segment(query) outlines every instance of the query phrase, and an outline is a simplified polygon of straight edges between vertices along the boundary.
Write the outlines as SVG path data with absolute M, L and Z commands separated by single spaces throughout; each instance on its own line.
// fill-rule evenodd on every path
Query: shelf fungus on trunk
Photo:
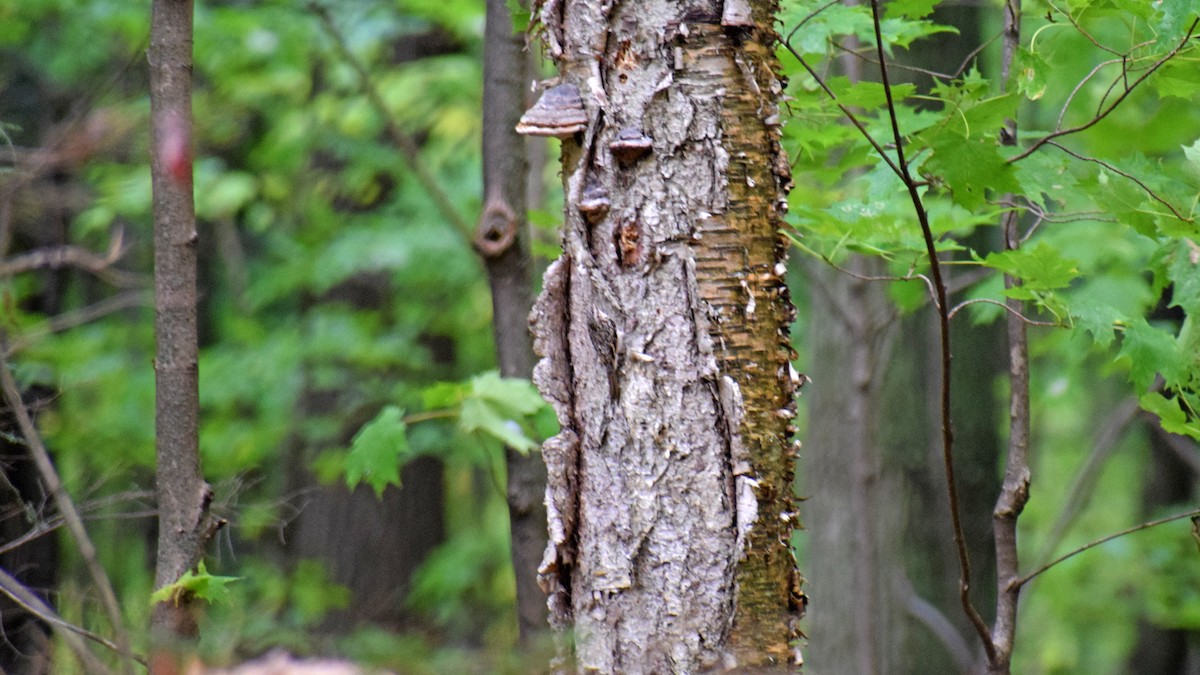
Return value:
M 561 84 L 545 90 L 534 105 L 522 116 L 515 129 L 518 133 L 524 135 L 563 138 L 569 138 L 586 129 L 588 120 L 582 99 L 577 88 L 570 84 Z
M 611 205 L 607 189 L 598 181 L 592 177 L 589 177 L 580 196 L 578 207 L 587 222 L 592 225 L 598 224 L 609 212 Z
M 620 130 L 615 139 L 609 144 L 609 149 L 613 156 L 622 167 L 629 167 L 651 152 L 653 145 L 653 140 L 640 129 L 628 127 Z

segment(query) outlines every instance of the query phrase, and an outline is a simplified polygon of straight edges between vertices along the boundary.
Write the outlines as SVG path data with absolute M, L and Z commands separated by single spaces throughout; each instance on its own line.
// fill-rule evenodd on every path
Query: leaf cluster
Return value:
M 1007 82 L 987 73 L 997 55 L 985 48 L 948 73 L 907 67 L 902 51 L 918 40 L 955 30 L 932 21 L 933 2 L 888 3 L 884 28 L 893 79 L 891 111 L 883 85 L 872 80 L 874 35 L 869 6 L 800 2 L 788 12 L 785 24 L 800 28 L 782 52 L 791 87 L 793 120 L 785 130 L 797 177 L 789 220 L 799 247 L 814 258 L 838 266 L 850 254 L 877 256 L 888 263 L 895 297 L 907 311 L 927 304 L 925 248 L 903 182 L 866 136 L 894 160 L 897 149 L 879 141 L 890 138 L 893 112 L 944 264 L 952 266 L 951 286 L 976 323 L 995 321 L 1004 298 L 1020 299 L 1037 312 L 1026 319 L 1089 335 L 1093 350 L 1127 373 L 1146 409 L 1159 415 L 1167 429 L 1200 439 L 1200 369 L 1194 325 L 1200 205 L 1199 122 L 1191 111 L 1200 99 L 1195 80 L 1197 10 L 1186 3 L 1121 3 L 1081 1 L 1025 8 L 1022 44 Z M 1021 239 L 1006 246 L 997 227 L 1006 213 L 1017 215 Z M 868 74 L 859 79 L 834 74 L 844 68 Z M 865 134 L 846 123 L 846 111 L 859 121 Z M 1021 120 L 1015 144 L 1011 122 Z

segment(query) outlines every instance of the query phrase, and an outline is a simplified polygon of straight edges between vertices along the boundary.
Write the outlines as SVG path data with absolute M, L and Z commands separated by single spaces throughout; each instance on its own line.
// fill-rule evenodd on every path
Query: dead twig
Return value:
M 24 404 L 14 378 L 6 360 L 0 360 L 0 386 L 3 390 L 3 396 L 16 418 L 19 428 L 27 441 L 30 453 L 46 486 L 75 541 L 81 558 L 100 594 L 101 600 L 117 638 L 116 642 L 123 648 L 117 650 L 128 657 L 130 640 L 112 585 L 97 557 L 96 549 L 70 496 L 63 485 L 29 413 Z M 0 328 L 0 353 L 7 353 L 7 338 Z

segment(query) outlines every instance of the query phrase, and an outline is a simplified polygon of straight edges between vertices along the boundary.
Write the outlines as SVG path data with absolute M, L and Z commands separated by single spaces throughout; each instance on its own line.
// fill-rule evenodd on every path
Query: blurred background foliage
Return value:
M 990 519 L 1004 459 L 987 448 L 1003 446 L 1008 430 L 1007 374 L 1002 306 L 1005 296 L 1022 298 L 1038 326 L 1030 327 L 1033 496 L 1019 522 L 1022 572 L 1107 534 L 1197 506 L 1200 364 L 1192 325 L 1200 308 L 1200 229 L 1196 226 L 1200 197 L 1200 71 L 1195 66 L 1195 41 L 1140 84 L 1099 124 L 1059 139 L 1068 152 L 1049 146 L 1012 165 L 1004 160 L 1017 152 L 997 142 L 1004 119 L 1016 116 L 1023 147 L 1051 132 L 1087 124 L 1182 41 L 1195 17 L 1195 4 L 1024 0 L 1021 45 L 1008 83 L 999 82 L 1003 4 L 895 0 L 884 4 L 883 24 L 898 119 L 928 210 L 952 290 L 951 303 L 970 302 L 954 319 L 955 426 L 958 432 L 959 480 L 975 561 L 975 602 L 990 622 L 994 597 Z M 802 56 L 885 147 L 894 148 L 887 104 L 876 63 L 870 5 L 802 0 L 783 4 L 783 35 L 802 24 L 781 56 L 790 81 L 786 137 L 796 176 L 789 217 L 812 297 L 837 296 L 825 270 L 835 267 L 898 279 L 928 272 L 923 241 L 904 186 L 800 64 Z M 1053 568 L 1023 591 L 1014 673 L 1191 672 L 1198 660 L 1200 564 L 1187 518 L 1106 543 Z M 953 559 L 920 542 L 949 538 L 940 465 L 924 448 L 936 447 L 936 369 L 923 354 L 936 353 L 927 285 L 916 279 L 886 281 L 890 302 L 882 320 L 868 302 L 843 306 L 830 321 L 879 322 L 883 360 L 872 372 L 887 383 L 879 397 L 878 503 L 902 504 L 903 515 L 860 524 L 891 546 L 875 563 L 890 575 L 889 560 L 968 637 L 956 597 L 937 598 L 957 572 Z M 894 672 L 949 672 L 938 645 L 922 625 L 910 633 Z M 1025 208 L 1021 251 L 1001 253 L 1001 193 Z M 811 446 L 798 472 L 821 477 L 819 464 L 853 449 Z M 814 623 L 822 600 L 857 590 L 811 578 Z M 799 536 L 803 570 L 824 555 L 845 569 L 846 550 L 814 550 Z M 800 348 L 808 373 L 835 358 L 815 339 Z M 811 512 L 843 484 L 821 492 L 824 478 L 807 479 Z M 805 389 L 852 387 L 825 374 Z M 821 315 L 800 313 L 811 337 L 820 335 Z M 1001 272 L 1020 278 L 1022 287 L 1005 292 Z M 927 431 L 905 436 L 913 418 Z M 888 481 L 904 483 L 901 493 L 888 493 Z M 934 570 L 933 585 L 921 576 L 923 565 Z M 919 504 L 939 503 L 930 516 Z M 933 655 L 914 666 L 916 652 Z
M 530 388 L 482 375 L 494 367 L 488 288 L 467 238 L 443 220 L 400 159 L 358 78 L 306 2 L 230 0 L 195 4 L 195 179 L 200 246 L 201 442 L 205 473 L 216 488 L 215 512 L 231 521 L 210 555 L 209 571 L 239 577 L 225 602 L 212 605 L 203 626 L 205 657 L 215 663 L 235 662 L 279 645 L 297 653 L 338 652 L 405 672 L 438 672 L 457 647 L 508 652 L 516 639 L 500 434 L 509 441 L 553 433 L 553 418 L 516 403 Z M 12 235 L 2 255 L 70 244 L 102 252 L 118 239 L 120 279 L 64 268 L 0 280 L 1 317 L 14 349 L 9 356 L 23 386 L 53 392 L 39 412 L 39 424 L 100 548 L 101 560 L 117 582 L 131 626 L 147 623 L 153 557 L 153 346 L 150 277 L 152 264 L 145 58 L 150 2 L 0 1 L 0 115 L 4 180 L 15 186 Z M 484 17 L 481 1 L 406 1 L 324 2 L 355 58 L 367 67 L 393 121 L 420 144 L 420 159 L 470 223 L 480 208 L 481 58 Z M 392 452 L 393 485 L 345 487 L 342 470 L 358 429 L 392 405 L 418 419 L 405 426 L 406 453 Z M 56 601 L 67 619 L 104 630 L 70 546 L 64 546 Z M 51 317 L 87 307 L 99 316 L 61 331 Z
M 337 653 L 401 672 L 526 672 L 517 656 L 501 439 L 546 437 L 553 423 L 487 371 L 494 367 L 488 291 L 479 261 L 462 232 L 443 220 L 388 140 L 384 120 L 308 5 L 292 0 L 212 0 L 196 3 L 195 48 L 196 198 L 200 237 L 202 453 L 206 475 L 216 486 L 215 512 L 231 521 L 210 555 L 210 572 L 238 577 L 226 601 L 209 607 L 202 629 L 205 659 L 233 663 L 279 645 L 299 654 Z M 150 3 L 109 0 L 0 0 L 0 180 L 12 225 L 0 240 L 0 258 L 55 245 L 122 251 L 118 264 L 94 273 L 67 267 L 0 278 L 0 319 L 12 345 L 7 356 L 27 390 L 43 393 L 38 422 L 117 585 L 130 625 L 146 625 L 152 581 L 153 339 L 149 289 L 152 263 L 145 58 Z M 1048 152 L 1007 174 L 993 164 L 928 165 L 958 181 L 929 200 L 942 248 L 963 251 L 972 235 L 997 220 L 999 210 L 970 189 L 990 181 L 1021 189 L 1045 209 L 1095 215 L 1043 226 L 1031 241 L 1029 260 L 987 259 L 994 269 L 1016 269 L 1046 292 L 1032 298 L 1047 319 L 1075 327 L 1034 330 L 1035 495 L 1021 523 L 1029 562 L 1194 502 L 1194 464 L 1183 492 L 1156 502 L 1162 450 L 1147 425 L 1131 425 L 1101 454 L 1096 434 L 1130 396 L 1129 376 L 1143 389 L 1169 358 L 1195 363 L 1196 351 L 1163 289 L 1196 273 L 1175 265 L 1195 248 L 1196 226 L 1175 223 L 1109 170 Z M 324 0 L 355 58 L 366 65 L 393 121 L 420 144 L 420 158 L 469 223 L 479 214 L 482 5 L 478 0 Z M 1023 609 L 1017 673 L 1120 672 L 1146 625 L 1194 634 L 1200 627 L 1200 570 L 1186 521 L 1111 542 L 1070 561 L 1033 584 Z M 790 200 L 801 260 L 881 252 L 895 274 L 920 266 L 919 235 L 901 189 L 788 54 L 780 54 L 792 81 L 785 140 L 798 179 Z M 1200 175 L 1197 69 L 1191 56 L 1165 70 L 1103 124 L 1073 138 L 1082 152 L 1119 163 L 1194 215 Z M 1022 53 L 1022 128 L 1050 130 L 1063 100 L 1098 59 L 1092 44 L 1058 19 L 1031 24 L 1039 48 Z M 930 101 L 927 81 L 908 85 L 903 120 L 915 140 L 949 163 L 939 124 L 964 137 L 1018 109 L 1018 99 L 996 104 L 997 84 L 974 72 L 935 95 L 959 106 L 952 115 Z M 896 58 L 917 60 L 921 37 L 998 31 L 1000 2 L 993 2 L 952 27 L 901 12 L 884 26 Z M 52 597 L 65 619 L 103 631 L 104 623 L 71 545 L 63 545 Z M 873 40 L 861 11 L 838 5 L 808 21 L 792 44 L 811 59 L 834 62 L 829 39 L 849 34 Z M 1138 31 L 1160 20 L 1162 33 L 1130 33 L 1130 2 L 1099 3 L 1087 27 L 1102 39 L 1122 44 L 1182 37 L 1159 16 L 1147 14 Z M 391 433 L 407 443 L 390 456 L 399 480 L 346 488 L 342 471 L 353 450 L 380 453 L 369 442 Z M 534 188 L 531 220 L 543 230 L 534 250 L 549 256 L 557 215 L 554 191 Z M 844 80 L 833 84 L 881 132 L 882 89 Z M 1083 121 L 1107 93 L 1098 81 L 1080 91 L 1067 125 Z M 920 282 L 894 282 L 889 296 L 907 313 L 924 304 Z M 783 2 L 784 35 L 824 2 Z M 804 347 L 808 300 L 796 291 L 802 324 L 794 330 L 803 363 L 823 358 Z M 1001 298 L 994 273 L 967 287 L 964 298 Z M 968 320 L 1000 331 L 998 308 L 976 303 Z M 983 70 L 995 72 L 998 46 L 982 52 Z M 1071 499 L 1078 510 L 1069 527 L 1055 527 Z M 983 424 L 1001 436 L 1007 420 L 998 415 Z M 557 168 L 542 157 L 541 172 L 552 186 Z M 1026 12 L 1054 14 L 1050 4 L 1034 1 Z M 1007 397 L 1002 383 L 988 380 L 997 402 Z M 1091 464 L 1090 484 L 1071 489 Z M 1067 281 L 1046 277 L 1066 264 Z

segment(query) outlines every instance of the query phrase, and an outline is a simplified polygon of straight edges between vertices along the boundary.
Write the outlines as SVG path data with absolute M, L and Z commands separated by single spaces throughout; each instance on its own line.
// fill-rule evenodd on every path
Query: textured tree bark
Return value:
M 531 378 L 535 359 L 527 320 L 533 303 L 532 270 L 526 203 L 528 168 L 524 139 L 514 130 L 525 107 L 525 90 L 529 77 L 529 61 L 523 49 L 523 38 L 514 32 L 512 17 L 505 0 L 487 0 L 484 70 L 483 159 L 485 209 L 477 234 L 477 248 L 483 257 L 493 298 L 493 332 L 500 374 L 507 377 Z M 512 559 L 516 579 L 517 617 L 522 640 L 548 628 L 546 600 L 537 583 L 537 567 L 546 543 L 545 466 L 540 455 L 525 456 L 508 448 L 506 454 Z
M 795 517 L 792 495 L 794 392 L 800 378 L 791 369 L 788 327 L 794 314 L 783 279 L 787 242 L 779 232 L 791 172 L 779 143 L 777 100 L 782 90 L 772 49 L 775 2 L 716 1 L 613 3 L 596 0 L 547 1 L 540 9 L 545 38 L 564 85 L 581 91 L 586 123 L 571 125 L 572 112 L 559 110 L 566 195 L 563 256 L 547 270 L 544 289 L 533 313 L 536 349 L 541 356 L 534 379 L 557 413 L 563 432 L 546 442 L 550 541 L 540 572 L 550 598 L 551 622 L 574 631 L 576 666 L 586 672 L 689 672 L 716 667 L 787 667 L 800 659 L 795 643 L 804 600 L 789 543 Z M 554 126 L 530 112 L 526 132 L 551 133 Z M 572 89 L 547 90 L 559 104 L 570 104 Z
M 199 562 L 208 541 L 221 523 L 208 513 L 212 492 L 201 476 L 198 447 L 198 379 L 196 298 L 196 235 L 191 168 L 191 140 L 192 2 L 188 0 L 154 0 L 149 51 L 152 130 L 152 173 L 155 265 L 156 397 L 156 484 L 159 515 L 159 535 L 155 587 L 171 584 Z M 152 621 L 154 630 L 163 640 L 192 637 L 196 629 L 188 597 L 176 603 L 164 602 L 155 605 Z

